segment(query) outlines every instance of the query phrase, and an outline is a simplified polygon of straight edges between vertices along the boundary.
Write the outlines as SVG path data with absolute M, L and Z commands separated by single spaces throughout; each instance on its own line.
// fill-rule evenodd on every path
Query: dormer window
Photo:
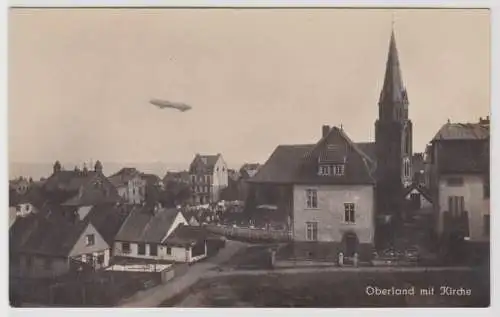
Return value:
M 336 164 L 334 165 L 320 165 L 319 168 L 318 174 L 322 176 L 329 176 L 331 175 L 336 176 L 340 176 L 344 175 L 344 164 Z
M 336 164 L 338 165 L 334 165 L 333 174 L 336 176 L 340 176 L 344 175 L 344 169 L 345 169 L 343 164 Z

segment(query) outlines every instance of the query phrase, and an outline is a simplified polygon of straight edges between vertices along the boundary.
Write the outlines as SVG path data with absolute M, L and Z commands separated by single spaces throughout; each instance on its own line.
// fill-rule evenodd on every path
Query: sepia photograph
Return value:
M 151 7 L 33 8 L 12 7 L 8 9 L 8 221 L 8 292 L 10 307 L 225 308 L 347 308 L 490 307 L 490 294 L 490 179 L 491 11 L 486 8 L 337 7 L 325 8 Z

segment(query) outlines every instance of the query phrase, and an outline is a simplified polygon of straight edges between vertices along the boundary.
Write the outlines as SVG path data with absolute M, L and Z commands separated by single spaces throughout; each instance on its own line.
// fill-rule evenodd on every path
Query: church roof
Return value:
M 402 103 L 407 101 L 407 95 L 406 90 L 403 83 L 400 64 L 398 54 L 394 32 L 392 32 L 390 42 L 388 56 L 386 64 L 385 76 L 382 90 L 380 95 L 379 104 L 394 103 Z

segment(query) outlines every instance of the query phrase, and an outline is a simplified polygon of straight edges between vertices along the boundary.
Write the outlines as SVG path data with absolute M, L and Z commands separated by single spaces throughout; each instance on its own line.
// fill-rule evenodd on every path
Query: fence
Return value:
M 206 225 L 205 228 L 210 232 L 216 234 L 225 236 L 229 238 L 249 240 L 252 241 L 264 241 L 283 242 L 287 242 L 291 240 L 291 234 L 286 230 L 281 230 L 249 228 L 235 227 L 224 226 L 210 225 Z

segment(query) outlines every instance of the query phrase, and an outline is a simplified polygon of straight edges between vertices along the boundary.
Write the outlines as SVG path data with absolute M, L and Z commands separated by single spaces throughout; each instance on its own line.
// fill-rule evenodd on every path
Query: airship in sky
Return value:
M 176 109 L 182 112 L 192 109 L 192 107 L 184 103 L 176 102 L 172 102 L 165 100 L 155 99 L 149 100 L 151 104 L 156 106 L 161 109 L 169 108 Z

